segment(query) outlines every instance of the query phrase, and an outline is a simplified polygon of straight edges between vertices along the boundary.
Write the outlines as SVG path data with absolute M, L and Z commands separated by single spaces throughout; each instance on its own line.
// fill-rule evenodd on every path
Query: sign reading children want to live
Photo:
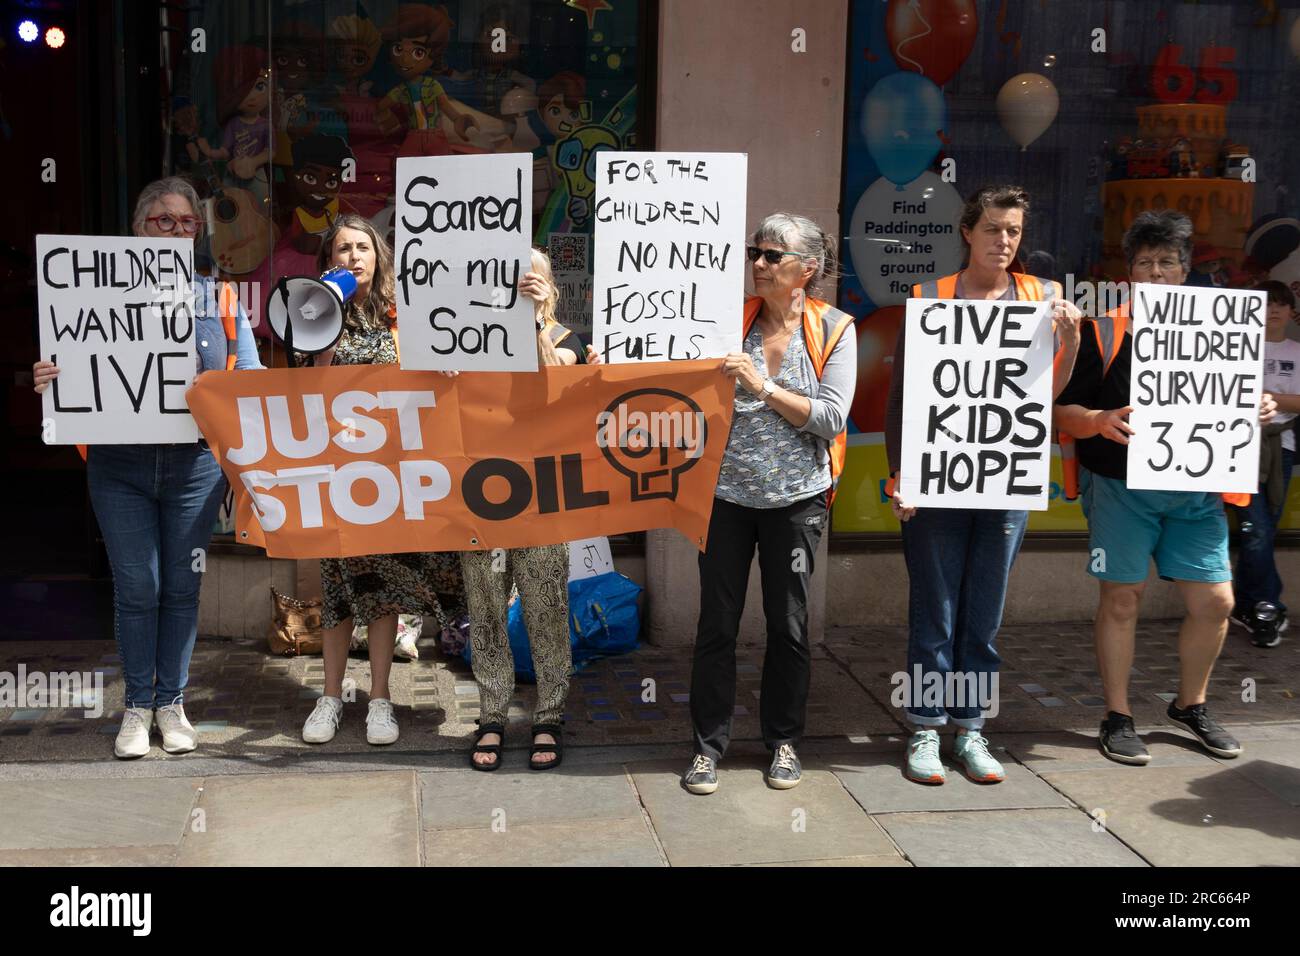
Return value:
M 912 299 L 907 302 L 900 495 L 907 506 L 927 507 L 1044 510 L 1048 503 L 1053 344 L 1048 302 Z
M 601 151 L 596 156 L 596 169 L 592 319 L 594 347 L 608 363 L 716 358 L 740 350 L 745 259 L 744 241 L 747 163 L 746 154 Z
M 160 238 L 39 235 L 36 239 L 40 347 L 42 359 L 53 362 L 61 372 L 43 396 L 44 436 L 48 444 L 178 443 L 198 441 L 199 434 L 186 403 L 186 392 L 196 374 L 193 240 Z
M 1258 486 L 1259 435 L 1258 422 L 1263 380 L 1263 343 L 1266 301 L 1262 292 L 1138 283 L 1133 286 L 1130 303 L 1132 326 L 1132 363 L 1130 394 L 1132 436 L 1129 443 L 1127 486 L 1138 489 L 1241 493 L 1256 493 Z
M 396 291 L 401 368 L 421 370 L 498 371 L 537 371 L 537 343 L 533 300 L 519 294 L 518 283 L 531 268 L 532 162 L 528 153 L 401 158 L 397 160 L 395 255 Z

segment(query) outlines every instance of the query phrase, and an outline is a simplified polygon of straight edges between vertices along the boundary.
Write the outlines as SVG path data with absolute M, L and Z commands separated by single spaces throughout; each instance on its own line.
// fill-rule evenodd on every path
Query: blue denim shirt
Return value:
M 195 336 L 198 359 L 198 371 L 226 370 L 227 345 L 226 334 L 221 321 L 217 300 L 217 282 L 209 277 L 196 276 L 194 289 L 196 316 Z M 241 304 L 238 308 L 237 351 L 236 369 L 262 369 L 248 315 Z

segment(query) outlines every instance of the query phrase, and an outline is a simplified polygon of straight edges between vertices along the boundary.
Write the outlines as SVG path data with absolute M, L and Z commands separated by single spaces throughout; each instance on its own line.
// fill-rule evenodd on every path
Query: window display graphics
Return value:
M 238 283 L 259 335 L 271 339 L 261 315 L 264 294 L 280 276 L 310 274 L 320 238 L 340 212 L 354 211 L 370 219 L 391 241 L 394 231 L 394 169 L 398 157 L 530 152 L 534 211 L 529 237 L 551 255 L 560 289 L 559 321 L 585 334 L 590 332 L 591 235 L 596 153 L 646 146 L 637 137 L 638 23 L 644 12 L 635 0 L 406 3 L 274 2 L 243 5 L 198 3 L 173 27 L 176 38 L 202 27 L 206 49 L 202 53 L 173 42 L 164 107 L 170 141 L 162 165 L 195 178 L 210 206 L 213 239 L 195 254 Z
M 1101 2 L 1045 4 L 1014 0 L 983 4 L 968 0 L 855 0 L 852 7 L 842 204 L 849 222 L 839 306 L 858 317 L 859 378 L 852 414 L 850 458 L 832 522 L 836 531 L 896 531 L 882 488 L 887 472 L 879 437 L 902 306 L 913 284 L 961 269 L 966 253 L 955 221 L 962 199 L 987 183 L 1011 182 L 1028 190 L 1033 209 L 1012 270 L 1055 279 L 1087 315 L 1106 311 L 1128 272 L 1119 241 L 1137 213 L 1172 208 L 1192 219 L 1195 247 L 1189 284 L 1247 288 L 1262 278 L 1276 277 L 1300 290 L 1300 167 L 1287 152 L 1300 117 L 1300 30 L 1295 13 L 1270 4 Z M 1030 530 L 1083 530 L 1079 506 L 1063 499 L 1059 468 L 1054 462 L 1050 510 L 1031 516 Z

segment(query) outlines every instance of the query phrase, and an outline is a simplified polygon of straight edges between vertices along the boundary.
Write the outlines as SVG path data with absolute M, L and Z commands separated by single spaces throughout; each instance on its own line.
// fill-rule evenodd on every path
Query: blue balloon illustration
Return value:
M 868 93 L 863 103 L 862 130 L 869 153 L 883 176 L 900 187 L 912 181 L 928 168 L 942 146 L 938 133 L 946 125 L 946 105 L 940 88 L 919 73 L 901 70 L 879 80 Z

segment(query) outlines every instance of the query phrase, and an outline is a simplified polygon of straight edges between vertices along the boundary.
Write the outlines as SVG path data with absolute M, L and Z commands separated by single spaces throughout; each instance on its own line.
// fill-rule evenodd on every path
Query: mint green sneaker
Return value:
M 954 758 L 962 765 L 967 778 L 978 783 L 998 783 L 1005 779 L 1005 773 L 1002 766 L 989 752 L 987 739 L 977 732 L 956 735 L 954 746 Z
M 946 778 L 945 770 L 940 760 L 939 753 L 940 742 L 938 733 L 933 730 L 919 730 L 912 735 L 909 741 L 906 768 L 906 776 L 915 782 L 934 785 L 943 784 Z

